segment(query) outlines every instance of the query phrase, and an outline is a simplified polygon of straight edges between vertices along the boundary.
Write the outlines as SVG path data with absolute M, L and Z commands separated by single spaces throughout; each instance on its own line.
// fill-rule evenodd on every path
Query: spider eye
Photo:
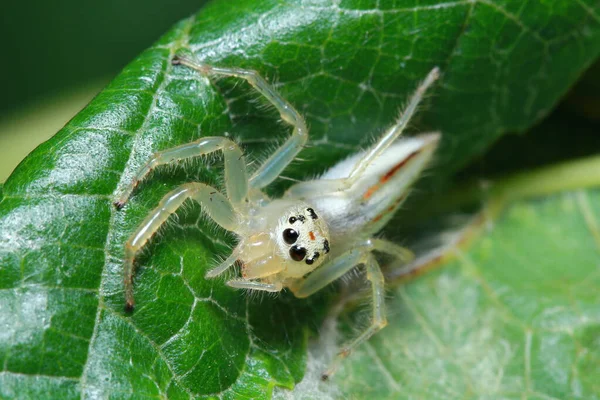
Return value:
M 296 230 L 288 228 L 284 230 L 282 235 L 284 240 L 287 244 L 294 244 L 297 240 L 299 236 L 299 234 Z
M 323 244 L 324 249 L 325 253 L 329 253 L 330 250 L 329 241 L 326 239 Z
M 296 245 L 290 248 L 289 253 L 290 257 L 295 261 L 302 261 L 306 255 L 307 251 L 306 248 L 300 247 Z
M 293 217 L 290 217 L 288 221 L 290 224 L 294 224 L 297 220 L 297 218 L 292 216 Z
M 305 262 L 307 265 L 311 265 L 319 258 L 320 254 L 319 252 L 315 252 L 312 258 L 313 259 L 306 259 Z

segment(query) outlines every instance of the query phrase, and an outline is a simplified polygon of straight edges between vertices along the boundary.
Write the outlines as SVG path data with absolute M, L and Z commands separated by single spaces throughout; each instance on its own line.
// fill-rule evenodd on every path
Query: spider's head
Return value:
M 316 268 L 323 262 L 326 254 L 330 251 L 328 230 L 325 222 L 312 207 L 306 204 L 300 204 L 287 210 L 279 220 L 275 233 L 280 254 L 282 258 L 286 260 L 288 273 L 291 277 L 297 274 L 301 275 Z
M 243 239 L 239 245 L 240 249 L 239 258 L 242 262 L 242 278 L 248 279 L 264 278 L 270 276 L 271 282 L 277 274 L 277 279 L 298 278 L 310 272 L 323 263 L 329 250 L 329 237 L 326 223 L 312 207 L 304 203 L 297 203 L 292 205 L 288 202 L 273 202 L 271 208 L 265 208 L 259 220 L 264 223 L 258 231 Z

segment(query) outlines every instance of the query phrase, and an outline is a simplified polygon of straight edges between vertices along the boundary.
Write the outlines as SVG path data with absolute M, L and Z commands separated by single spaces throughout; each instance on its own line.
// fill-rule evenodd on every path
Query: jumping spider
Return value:
M 275 106 L 283 120 L 293 126 L 293 134 L 257 169 L 248 175 L 245 157 L 239 146 L 229 138 L 220 136 L 202 137 L 194 142 L 156 153 L 138 173 L 114 203 L 117 208 L 123 207 L 139 183 L 156 167 L 219 151 L 223 152 L 226 195 L 203 183 L 193 182 L 184 184 L 167 194 L 130 237 L 125 246 L 124 275 L 126 305 L 130 310 L 134 307 L 133 285 L 134 258 L 171 215 L 188 199 L 198 202 L 205 213 L 223 228 L 238 235 L 238 243 L 228 258 L 206 274 L 207 279 L 221 274 L 238 260 L 242 263 L 241 278 L 228 281 L 227 285 L 234 288 L 278 292 L 287 287 L 299 299 L 309 296 L 331 283 L 357 266 L 363 265 L 372 290 L 372 324 L 358 336 L 343 347 L 329 369 L 322 375 L 325 380 L 334 373 L 341 360 L 349 355 L 352 350 L 387 324 L 384 300 L 384 276 L 372 251 L 379 251 L 401 260 L 409 260 L 413 254 L 407 249 L 385 240 L 374 237 L 386 224 L 404 200 L 412 183 L 418 178 L 432 156 L 440 138 L 440 133 L 430 133 L 408 138 L 398 139 L 414 113 L 425 92 L 439 76 L 438 67 L 434 68 L 416 90 L 398 121 L 369 149 L 359 152 L 340 162 L 317 179 L 298 183 L 289 188 L 281 198 L 271 199 L 262 190 L 275 180 L 296 156 L 307 142 L 308 132 L 304 118 L 268 83 L 255 71 L 236 68 L 217 67 L 198 63 L 184 57 L 175 57 L 172 64 L 186 66 L 208 76 L 217 75 L 244 79 Z

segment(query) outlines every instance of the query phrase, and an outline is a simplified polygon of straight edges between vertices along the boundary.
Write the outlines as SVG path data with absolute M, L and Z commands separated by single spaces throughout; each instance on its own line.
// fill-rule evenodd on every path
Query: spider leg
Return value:
M 229 280 L 226 284 L 232 288 L 241 289 L 247 289 L 264 291 L 271 292 L 277 292 L 281 291 L 283 287 L 280 282 L 271 284 L 256 281 L 234 280 Z
M 434 67 L 429 73 L 425 79 L 420 85 L 412 96 L 407 106 L 394 126 L 391 127 L 378 141 L 361 159 L 353 168 L 348 177 L 347 185 L 350 186 L 360 178 L 365 169 L 389 147 L 402 133 L 412 118 L 417 109 L 419 104 L 428 88 L 438 79 L 440 72 L 438 67 Z
M 130 237 L 125 245 L 124 277 L 126 304 L 126 309 L 134 309 L 133 284 L 134 262 L 136 255 L 174 212 L 188 199 L 192 199 L 200 204 L 205 212 L 219 225 L 228 231 L 234 231 L 237 227 L 237 214 L 233 206 L 225 196 L 210 186 L 200 183 L 187 183 L 170 192 L 162 199 L 157 207 L 151 212 Z
M 372 318 L 370 326 L 362 332 L 359 336 L 347 343 L 343 346 L 327 371 L 322 374 L 322 380 L 326 380 L 335 373 L 340 364 L 345 358 L 349 356 L 354 349 L 361 344 L 366 341 L 376 333 L 387 325 L 387 321 L 385 309 L 385 300 L 384 277 L 379 265 L 373 255 L 369 255 L 365 263 L 366 269 L 366 278 L 371 282 L 372 302 Z
M 351 249 L 334 258 L 329 260 L 324 264 L 304 278 L 298 279 L 292 284 L 289 287 L 296 297 L 303 298 L 310 296 L 333 282 L 358 265 L 365 262 L 371 251 L 376 250 L 385 253 L 405 262 L 411 261 L 414 257 L 413 253 L 409 250 L 403 247 L 382 239 L 371 238 L 355 246 Z
M 284 169 L 296 156 L 306 143 L 308 136 L 308 131 L 305 120 L 295 108 L 277 92 L 275 88 L 263 79 L 256 71 L 237 68 L 216 67 L 195 62 L 184 57 L 173 58 L 173 64 L 181 64 L 196 70 L 205 75 L 217 75 L 240 78 L 245 80 L 275 106 L 283 120 L 293 126 L 292 134 L 258 169 L 250 178 L 249 183 L 252 188 L 261 189 L 275 180 Z
M 358 265 L 364 262 L 369 250 L 362 247 L 356 247 L 331 260 L 329 260 L 312 272 L 305 278 L 298 279 L 288 287 L 297 298 L 304 298 L 310 296 L 333 282 Z
M 376 250 L 388 254 L 405 263 L 412 261 L 415 257 L 414 253 L 410 250 L 406 248 L 389 241 L 381 239 L 372 238 L 369 241 L 372 245 L 373 250 Z
M 366 277 L 370 281 L 372 290 L 372 318 L 371 325 L 357 337 L 342 347 L 329 369 L 322 376 L 323 381 L 328 379 L 337 369 L 342 360 L 348 356 L 355 348 L 368 339 L 388 323 L 385 315 L 384 278 L 379 265 L 371 251 L 376 250 L 393 256 L 401 260 L 408 261 L 414 256 L 409 250 L 385 240 L 372 238 L 367 240 L 358 246 L 327 262 L 305 278 L 299 280 L 289 287 L 296 297 L 302 298 L 310 296 L 339 278 L 357 265 L 364 264 L 367 272 Z
M 221 150 L 224 156 L 225 184 L 228 197 L 234 205 L 238 205 L 246 199 L 248 191 L 248 181 L 245 160 L 242 151 L 236 143 L 224 137 L 204 137 L 193 142 L 155 153 L 151 158 L 138 172 L 134 177 L 130 184 L 124 188 L 115 204 L 116 208 L 122 208 L 129 198 L 133 191 L 144 178 L 156 167 L 189 158 L 201 156 Z
M 241 252 L 241 248 L 239 244 L 227 258 L 223 261 L 216 267 L 208 271 L 205 275 L 206 278 L 213 278 L 221 274 L 230 267 L 237 261 L 239 256 Z
M 364 153 L 364 154 L 352 168 L 347 177 L 334 179 L 324 178 L 317 180 L 301 182 L 289 188 L 286 194 L 292 196 L 300 198 L 309 197 L 315 193 L 325 194 L 344 191 L 351 189 L 356 182 L 361 178 L 367 167 L 373 163 L 402 133 L 415 113 L 426 92 L 438 78 L 440 73 L 439 68 L 435 67 L 429 73 L 425 79 L 420 85 L 410 99 L 408 105 L 394 126 L 387 130 L 373 147 Z M 424 144 L 439 137 L 439 133 L 432 133 L 430 134 L 421 136 Z

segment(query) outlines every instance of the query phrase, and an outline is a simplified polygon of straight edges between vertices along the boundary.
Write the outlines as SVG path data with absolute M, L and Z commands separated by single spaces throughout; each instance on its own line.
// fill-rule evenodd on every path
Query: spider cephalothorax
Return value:
M 308 268 L 295 264 L 303 263 L 312 270 L 318 266 L 324 261 L 329 250 L 329 236 L 326 221 L 322 218 L 320 218 L 313 208 L 303 203 L 293 207 L 279 220 L 276 232 L 280 232 L 277 238 L 279 248 L 283 256 L 286 256 L 295 262 L 289 267 L 289 272 L 296 277 L 295 270 L 301 277 Z
M 271 285 L 272 291 L 279 291 L 284 280 L 291 278 L 299 278 L 314 270 L 325 261 L 329 248 L 329 239 L 326 221 L 318 216 L 314 209 L 302 202 L 292 205 L 284 201 L 273 201 L 256 212 L 255 217 L 249 220 L 243 233 L 239 235 L 239 242 L 232 254 L 236 255 L 242 266 L 242 278 L 249 280 L 258 280 Z
M 280 199 L 271 199 L 263 191 L 296 157 L 307 142 L 308 132 L 304 118 L 270 85 L 254 71 L 235 68 L 215 67 L 176 57 L 172 63 L 187 66 L 203 74 L 243 78 L 274 105 L 283 120 L 294 127 L 291 137 L 249 176 L 243 152 L 237 144 L 226 136 L 203 137 L 194 142 L 156 153 L 123 190 L 115 202 L 117 208 L 123 207 L 138 184 L 157 166 L 221 151 L 224 157 L 225 195 L 209 185 L 198 182 L 187 183 L 168 193 L 132 234 L 125 246 L 125 291 L 127 308 L 133 308 L 133 269 L 135 257 L 172 214 L 188 199 L 198 202 L 206 213 L 221 227 L 237 235 L 239 242 L 230 255 L 219 265 L 206 273 L 206 278 L 215 278 L 238 261 L 242 264 L 241 276 L 226 283 L 233 288 L 278 292 L 287 287 L 298 297 L 308 297 L 358 266 L 366 268 L 365 276 L 371 285 L 373 302 L 372 323 L 365 331 L 341 350 L 333 365 L 322 377 L 326 378 L 334 372 L 339 361 L 350 354 L 351 350 L 386 325 L 384 294 L 384 276 L 372 251 L 382 252 L 405 262 L 412 254 L 401 246 L 373 236 L 386 224 L 405 198 L 410 186 L 426 166 L 436 147 L 440 137 L 438 133 L 417 136 L 407 140 L 397 140 L 414 113 L 426 90 L 438 77 L 438 68 L 433 69 L 410 100 L 404 113 L 374 146 L 339 163 L 318 179 L 295 183 Z

